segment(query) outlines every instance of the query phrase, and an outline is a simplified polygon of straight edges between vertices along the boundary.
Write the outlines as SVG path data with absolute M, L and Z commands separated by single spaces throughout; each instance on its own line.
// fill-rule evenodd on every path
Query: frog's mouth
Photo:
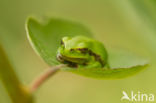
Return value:
M 57 60 L 61 62 L 62 63 L 70 65 L 68 66 L 77 67 L 79 65 L 86 65 L 87 64 L 87 60 L 84 58 L 74 58 L 65 56 L 59 53 L 57 55 Z

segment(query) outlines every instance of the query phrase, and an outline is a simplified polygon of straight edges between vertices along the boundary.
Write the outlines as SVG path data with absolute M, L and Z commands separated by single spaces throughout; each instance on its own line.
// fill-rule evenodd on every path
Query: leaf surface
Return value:
M 57 50 L 60 45 L 60 41 L 62 37 L 67 36 L 74 37 L 72 36 L 83 35 L 88 37 L 92 37 L 92 33 L 85 27 L 81 24 L 74 22 L 66 20 L 59 19 L 53 18 L 39 22 L 35 19 L 33 18 L 29 18 L 26 27 L 29 40 L 33 47 L 39 55 L 43 58 L 45 62 L 49 64 L 50 66 L 60 64 L 56 59 L 56 52 Z M 110 69 L 106 68 L 91 68 L 87 69 L 81 68 L 64 68 L 61 70 L 68 71 L 82 75 L 95 78 L 108 79 L 114 79 L 126 77 L 136 73 L 144 69 L 147 65 L 147 61 L 143 59 L 139 58 L 131 53 L 120 50 L 108 49 L 109 59 L 109 64 L 111 68 Z

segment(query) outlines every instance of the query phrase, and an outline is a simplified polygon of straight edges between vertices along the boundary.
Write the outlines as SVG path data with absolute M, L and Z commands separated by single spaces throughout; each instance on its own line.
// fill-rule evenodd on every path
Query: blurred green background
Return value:
M 104 43 L 106 47 L 124 48 L 150 60 L 150 65 L 147 69 L 140 73 L 134 76 L 119 80 L 98 80 L 90 78 L 83 77 L 78 75 L 66 72 L 61 72 L 56 75 L 45 83 L 34 95 L 36 103 L 121 103 L 120 99 L 122 95 L 123 90 L 129 93 L 133 90 L 135 92 L 139 91 L 147 94 L 151 93 L 156 94 L 156 27 L 156 0 L 0 0 L 0 41 L 5 48 L 10 61 L 14 67 L 15 71 L 22 82 L 27 85 L 31 82 L 33 78 L 34 78 L 48 67 L 33 50 L 30 45 L 27 39 L 25 29 L 25 22 L 27 17 L 31 15 L 39 16 L 49 16 L 70 19 L 81 22 L 90 28 L 95 35 L 96 38 Z M 4 87 L 0 81 L 0 103 L 12 103 Z

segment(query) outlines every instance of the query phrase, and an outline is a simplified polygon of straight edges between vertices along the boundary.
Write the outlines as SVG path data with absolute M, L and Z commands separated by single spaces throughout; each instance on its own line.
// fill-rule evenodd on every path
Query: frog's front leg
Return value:
M 89 69 L 90 68 L 98 68 L 109 69 L 110 67 L 108 63 L 106 64 L 105 65 L 103 68 L 99 62 L 92 62 L 90 63 L 89 63 L 84 67 Z
M 104 67 L 104 68 L 109 69 L 110 69 L 110 67 L 109 63 L 106 63 Z
M 90 62 L 92 63 L 87 63 L 89 64 L 85 65 L 85 68 L 89 68 L 87 69 L 92 68 L 101 68 L 101 64 L 98 62 Z

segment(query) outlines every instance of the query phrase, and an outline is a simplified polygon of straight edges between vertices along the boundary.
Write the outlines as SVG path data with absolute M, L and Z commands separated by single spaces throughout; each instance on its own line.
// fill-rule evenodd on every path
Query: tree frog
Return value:
M 104 45 L 100 42 L 94 39 L 83 36 L 78 36 L 74 37 L 64 37 L 62 38 L 60 47 L 58 48 L 57 55 L 57 60 L 61 62 L 62 63 L 70 65 L 68 66 L 77 67 L 94 68 L 99 68 L 104 67 L 107 63 L 107 58 L 108 58 L 106 49 L 105 49 Z

